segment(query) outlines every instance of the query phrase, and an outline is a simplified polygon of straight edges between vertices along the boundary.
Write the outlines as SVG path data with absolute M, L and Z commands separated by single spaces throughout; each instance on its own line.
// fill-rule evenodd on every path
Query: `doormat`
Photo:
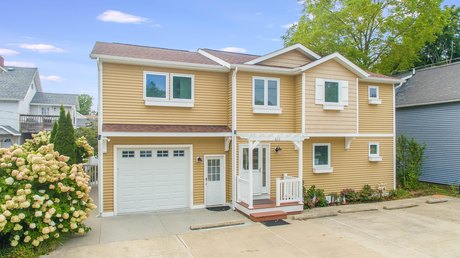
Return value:
M 280 220 L 282 219 L 278 220 L 272 220 L 260 222 L 263 224 L 268 227 L 284 225 L 288 225 L 291 223 L 289 223 L 284 220 Z
M 215 207 L 208 207 L 205 209 L 212 211 L 226 211 L 230 209 L 230 206 L 217 206 Z

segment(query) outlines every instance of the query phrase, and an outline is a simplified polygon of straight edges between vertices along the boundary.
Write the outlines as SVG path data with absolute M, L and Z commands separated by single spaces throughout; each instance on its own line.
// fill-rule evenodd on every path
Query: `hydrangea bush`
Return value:
M 15 145 L 8 148 L 0 149 L 0 247 L 7 243 L 14 247 L 19 244 L 37 246 L 51 238 L 59 238 L 62 234 L 74 233 L 83 234 L 90 229 L 82 223 L 96 207 L 89 195 L 91 188 L 88 183 L 89 177 L 83 170 L 81 165 L 67 165 L 68 158 L 55 151 L 53 144 L 49 144 L 49 133 L 38 133 L 33 139 L 28 141 L 22 146 Z

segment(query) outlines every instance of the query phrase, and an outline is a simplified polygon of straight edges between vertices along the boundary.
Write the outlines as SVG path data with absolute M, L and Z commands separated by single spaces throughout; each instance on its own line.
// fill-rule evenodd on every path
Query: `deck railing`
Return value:
M 90 185 L 94 185 L 93 186 L 98 184 L 98 166 L 96 165 L 84 164 L 83 167 L 84 171 L 90 176 Z
M 302 203 L 302 179 L 290 176 L 286 176 L 282 179 L 278 178 L 276 180 L 276 206 L 279 206 L 284 203 L 295 202 Z
M 59 116 L 47 115 L 20 115 L 20 131 L 26 133 L 36 133 L 44 130 L 48 131 L 52 130 L 53 124 L 54 122 L 58 120 Z
M 249 202 L 249 181 L 239 176 L 237 176 L 237 201 L 240 202 L 244 202 L 248 204 Z

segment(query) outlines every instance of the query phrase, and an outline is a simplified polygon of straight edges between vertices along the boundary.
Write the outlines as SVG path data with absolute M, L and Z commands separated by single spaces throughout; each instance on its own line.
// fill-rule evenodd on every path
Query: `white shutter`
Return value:
M 324 104 L 325 94 L 325 81 L 322 79 L 317 78 L 316 80 L 315 93 L 315 104 Z
M 349 92 L 348 81 L 341 81 L 340 84 L 340 96 L 341 98 L 340 103 L 343 105 L 347 106 L 349 101 Z

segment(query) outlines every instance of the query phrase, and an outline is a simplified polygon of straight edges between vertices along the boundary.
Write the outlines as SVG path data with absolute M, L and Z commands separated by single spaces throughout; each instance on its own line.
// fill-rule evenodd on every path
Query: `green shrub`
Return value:
M 58 122 L 58 129 L 54 141 L 54 149 L 62 155 L 69 157 L 68 164 L 76 164 L 76 146 L 75 141 L 74 130 L 69 112 L 66 116 L 64 109 L 61 105 L 61 109 L 60 116 Z
M 309 209 L 315 207 L 323 207 L 328 206 L 328 205 L 325 194 L 324 195 L 324 190 L 320 189 L 316 189 L 315 185 L 312 185 L 307 191 L 305 186 L 303 187 L 304 197 L 304 209 Z
M 421 173 L 423 160 L 424 160 L 424 153 L 426 145 L 417 143 L 415 139 L 409 139 L 403 135 L 399 135 L 397 139 L 396 161 L 397 179 L 398 186 L 406 189 L 411 190 L 417 189 L 420 185 L 419 178 Z
M 388 197 L 390 199 L 400 199 L 407 198 L 411 196 L 411 193 L 405 189 L 399 188 L 398 189 L 390 191 Z
M 359 200 L 358 195 L 355 191 L 356 190 L 350 189 L 346 189 L 342 190 L 341 194 L 345 199 L 346 203 L 353 203 L 358 201 Z
M 359 201 L 364 202 L 369 202 L 374 201 L 378 199 L 376 195 L 376 191 L 373 189 L 372 189 L 370 185 L 366 184 L 366 186 L 365 184 L 359 193 L 358 192 L 358 197 Z
M 58 131 L 58 123 L 56 120 L 53 124 L 53 126 L 52 130 L 50 134 L 50 141 L 48 142 L 53 143 L 54 143 L 57 131 Z

